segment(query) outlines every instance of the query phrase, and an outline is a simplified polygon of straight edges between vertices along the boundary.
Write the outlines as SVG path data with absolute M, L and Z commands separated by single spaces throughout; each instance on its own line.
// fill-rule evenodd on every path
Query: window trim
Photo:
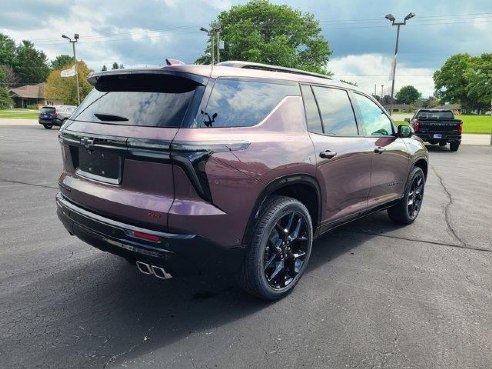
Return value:
M 395 137 L 397 130 L 394 123 L 392 119 L 382 105 L 376 100 L 371 96 L 359 91 L 349 90 L 353 104 L 357 115 L 360 120 L 361 124 L 361 128 L 359 131 L 359 137 L 374 138 Z M 378 106 L 384 114 L 390 121 L 392 130 L 392 134 L 388 135 L 367 135 L 363 126 L 364 122 L 359 105 L 354 95 L 354 93 L 367 98 Z M 360 133 L 363 131 L 364 135 Z
M 314 84 L 310 83 L 312 84 L 308 84 L 311 88 L 316 104 L 318 108 L 318 112 L 320 117 L 322 129 L 323 133 L 313 132 L 309 132 L 316 134 L 321 134 L 328 137 L 361 137 L 360 132 L 358 120 L 358 116 L 353 102 L 350 94 L 351 90 L 338 86 L 318 84 Z M 348 100 L 354 115 L 354 119 L 357 131 L 357 135 L 332 135 L 325 132 L 323 120 L 317 97 L 314 91 L 313 87 L 320 87 L 330 89 L 335 89 L 345 91 L 347 94 Z

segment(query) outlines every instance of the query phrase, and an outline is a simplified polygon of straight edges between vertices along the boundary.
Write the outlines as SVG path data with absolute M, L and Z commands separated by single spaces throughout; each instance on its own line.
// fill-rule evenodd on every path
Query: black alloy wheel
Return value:
M 265 249 L 263 263 L 264 275 L 269 284 L 273 289 L 280 290 L 292 283 L 303 268 L 307 254 L 309 240 L 307 234 L 307 220 L 299 213 L 295 211 L 291 211 L 278 220 L 271 232 Z
M 266 200 L 259 214 L 258 218 L 252 226 L 248 235 L 249 243 L 238 280 L 239 284 L 246 292 L 266 300 L 276 300 L 282 298 L 292 291 L 306 269 L 311 252 L 313 236 L 313 228 L 309 211 L 299 200 L 285 196 L 273 196 Z
M 408 216 L 413 220 L 416 218 L 421 208 L 423 199 L 424 189 L 424 185 L 425 181 L 422 173 L 418 173 L 414 177 L 411 186 L 410 190 L 407 197 L 407 206 Z
M 398 201 L 398 203 L 388 209 L 388 215 L 393 222 L 400 224 L 410 224 L 416 219 L 421 209 L 423 201 L 425 182 L 425 175 L 421 168 L 415 166 L 410 174 L 402 199 Z

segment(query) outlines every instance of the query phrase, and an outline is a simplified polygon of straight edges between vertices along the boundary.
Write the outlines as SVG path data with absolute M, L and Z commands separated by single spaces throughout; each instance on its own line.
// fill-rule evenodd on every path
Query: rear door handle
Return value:
M 382 154 L 385 150 L 385 148 L 383 147 L 376 147 L 374 150 L 375 153 Z
M 333 152 L 329 150 L 327 150 L 325 151 L 320 153 L 319 156 L 322 158 L 330 159 L 336 156 L 337 154 L 337 152 Z

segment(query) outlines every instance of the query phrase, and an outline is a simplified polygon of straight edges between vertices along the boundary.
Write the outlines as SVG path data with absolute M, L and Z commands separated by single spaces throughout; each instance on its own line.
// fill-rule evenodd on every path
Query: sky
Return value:
M 384 16 L 390 12 L 400 21 L 411 11 L 417 15 L 401 28 L 395 91 L 406 85 L 413 85 L 425 96 L 432 95 L 434 90 L 432 76 L 435 70 L 440 68 L 449 56 L 462 52 L 477 55 L 492 51 L 492 0 L 486 0 L 390 0 L 330 0 L 295 0 L 282 1 L 270 0 L 276 4 L 286 4 L 300 11 L 313 14 L 320 23 L 323 35 L 328 41 L 332 54 L 326 68 L 334 73 L 335 78 L 355 82 L 367 92 L 381 94 L 389 94 L 391 83 L 390 73 L 396 40 L 396 29 Z M 229 0 L 145 0 L 136 1 L 114 0 L 71 0 L 0 0 L 0 31 L 17 41 L 30 40 L 52 60 L 59 54 L 72 54 L 71 45 L 60 36 L 78 33 L 80 37 L 77 47 L 77 58 L 84 60 L 93 70 L 100 70 L 104 64 L 110 67 L 115 61 L 127 67 L 164 65 L 165 58 L 175 58 L 191 64 L 203 53 L 208 36 L 198 29 L 208 26 L 222 12 L 247 1 Z

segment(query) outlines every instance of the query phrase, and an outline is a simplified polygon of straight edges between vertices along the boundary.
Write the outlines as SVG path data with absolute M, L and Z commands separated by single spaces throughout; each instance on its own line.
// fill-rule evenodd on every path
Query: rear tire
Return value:
M 458 151 L 460 144 L 460 142 L 451 142 L 450 145 L 450 151 L 456 152 L 457 151 Z
M 268 199 L 262 209 L 259 217 L 250 230 L 249 244 L 239 277 L 239 285 L 248 293 L 266 300 L 276 300 L 284 297 L 292 291 L 304 272 L 308 263 L 312 246 L 313 232 L 310 214 L 305 206 L 295 199 L 283 196 L 275 196 Z
M 398 224 L 410 224 L 414 222 L 420 211 L 423 201 L 425 182 L 425 177 L 421 168 L 415 167 L 412 171 L 407 182 L 403 198 L 394 206 L 388 209 L 388 217 L 394 222 Z
M 51 129 L 53 125 L 51 124 L 43 124 L 44 128 L 47 129 Z

